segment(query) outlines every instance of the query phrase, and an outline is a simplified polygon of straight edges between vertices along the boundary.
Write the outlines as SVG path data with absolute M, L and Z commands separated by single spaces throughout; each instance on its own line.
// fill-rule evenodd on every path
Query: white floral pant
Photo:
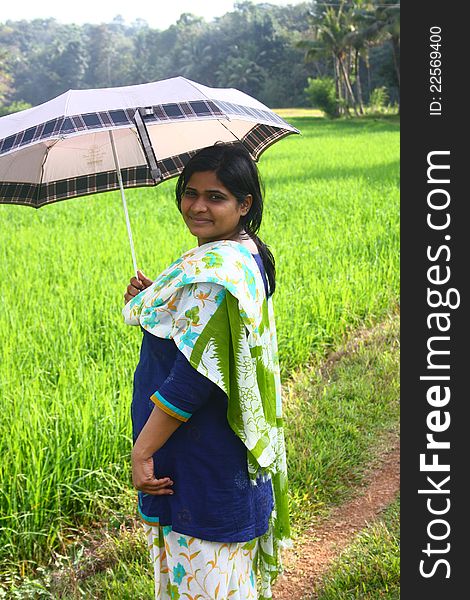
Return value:
M 255 569 L 253 564 L 257 549 L 258 540 L 238 543 L 224 543 L 207 541 L 174 532 L 171 526 L 145 526 L 150 554 L 154 569 L 155 583 L 155 600 L 257 600 Z

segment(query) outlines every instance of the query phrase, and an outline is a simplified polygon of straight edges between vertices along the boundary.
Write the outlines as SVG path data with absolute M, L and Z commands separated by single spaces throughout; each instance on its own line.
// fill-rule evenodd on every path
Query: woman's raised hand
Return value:
M 135 276 L 132 277 L 124 295 L 124 299 L 126 304 L 134 297 L 143 290 L 149 287 L 153 282 L 153 281 L 148 278 L 139 270 L 137 272 L 138 276 L 138 280 Z

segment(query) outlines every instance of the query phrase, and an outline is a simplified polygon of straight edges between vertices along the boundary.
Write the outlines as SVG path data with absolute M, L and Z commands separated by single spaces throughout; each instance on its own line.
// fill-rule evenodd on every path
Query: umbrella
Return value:
M 69 91 L 41 105 L 0 118 L 0 203 L 28 205 L 37 208 L 57 201 L 120 188 L 135 271 L 137 266 L 125 197 L 124 188 L 154 185 L 179 174 L 190 157 L 200 149 L 218 142 L 242 142 L 255 161 L 272 144 L 288 135 L 299 132 L 266 106 L 250 96 L 235 89 L 211 88 L 182 77 L 132 86 Z

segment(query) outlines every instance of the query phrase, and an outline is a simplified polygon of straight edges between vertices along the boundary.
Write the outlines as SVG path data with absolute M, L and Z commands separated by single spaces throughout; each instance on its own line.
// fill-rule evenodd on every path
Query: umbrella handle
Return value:
M 127 205 L 124 192 L 124 188 L 122 180 L 121 170 L 112 130 L 109 130 L 109 134 L 111 143 L 115 166 L 118 180 L 122 199 L 128 234 L 130 244 L 133 263 L 135 275 L 138 280 L 137 265 L 134 246 L 130 222 L 128 212 Z

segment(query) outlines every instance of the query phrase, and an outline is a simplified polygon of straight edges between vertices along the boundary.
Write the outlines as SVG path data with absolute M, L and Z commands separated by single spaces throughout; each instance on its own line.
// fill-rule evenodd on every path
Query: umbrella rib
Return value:
M 192 81 L 185 78 L 184 78 L 186 82 L 190 85 L 207 99 L 207 101 L 211 102 L 217 105 L 217 101 L 206 94 L 195 85 Z M 230 117 L 227 115 L 225 115 L 224 118 L 229 121 L 231 121 Z M 234 136 L 235 134 L 229 130 Z M 219 122 L 221 122 L 219 118 Z
M 233 135 L 241 144 L 242 142 L 238 136 L 232 131 L 219 119 L 217 119 L 220 124 L 227 129 L 227 131 Z

